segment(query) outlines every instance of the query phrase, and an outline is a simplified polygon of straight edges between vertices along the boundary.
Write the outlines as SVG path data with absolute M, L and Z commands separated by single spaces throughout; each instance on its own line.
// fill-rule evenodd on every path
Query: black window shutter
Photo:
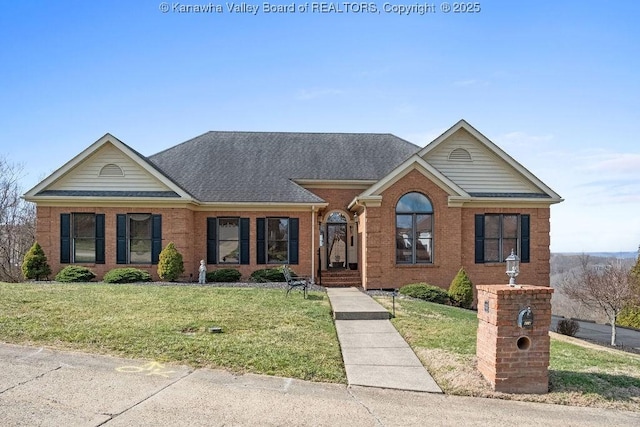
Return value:
M 289 218 L 289 264 L 299 264 L 299 218 Z
M 217 218 L 213 217 L 208 217 L 207 220 L 207 264 L 217 264 Z
M 116 214 L 116 264 L 127 264 L 127 234 L 126 230 L 127 222 L 127 216 L 124 214 Z
M 162 216 L 158 214 L 156 215 L 152 215 L 152 264 L 158 264 L 159 259 L 159 255 L 162 250 Z
M 484 263 L 484 214 L 475 215 L 475 263 Z
M 239 222 L 240 232 L 240 264 L 250 264 L 249 253 L 249 244 L 250 226 L 250 222 L 249 218 L 240 218 L 240 224 Z
M 105 264 L 105 214 L 95 214 L 95 245 L 96 249 L 95 258 L 95 264 Z
M 530 215 L 521 215 L 521 246 L 520 250 L 521 252 L 520 256 L 521 262 L 527 263 L 530 262 Z
M 265 240 L 266 232 L 266 218 L 256 218 L 257 246 L 257 264 L 266 264 L 266 244 Z
M 69 214 L 60 214 L 60 263 L 70 263 L 71 245 L 71 225 L 70 221 L 71 215 Z

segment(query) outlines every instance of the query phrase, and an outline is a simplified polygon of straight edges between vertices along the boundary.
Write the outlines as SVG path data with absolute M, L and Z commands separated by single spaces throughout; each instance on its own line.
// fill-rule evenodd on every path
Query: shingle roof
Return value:
M 421 148 L 392 134 L 302 133 L 260 132 L 209 132 L 195 138 L 151 156 L 148 160 L 195 198 L 203 202 L 286 202 L 315 203 L 324 201 L 319 197 L 291 181 L 296 179 L 339 180 L 378 180 Z

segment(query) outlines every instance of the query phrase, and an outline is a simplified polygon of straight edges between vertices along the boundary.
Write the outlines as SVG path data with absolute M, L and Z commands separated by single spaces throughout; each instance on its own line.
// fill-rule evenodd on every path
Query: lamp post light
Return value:
M 510 278 L 509 282 L 509 286 L 515 287 L 516 283 L 516 278 L 520 272 L 519 267 L 520 261 L 519 257 L 515 254 L 513 248 L 511 253 L 506 259 L 506 273 Z

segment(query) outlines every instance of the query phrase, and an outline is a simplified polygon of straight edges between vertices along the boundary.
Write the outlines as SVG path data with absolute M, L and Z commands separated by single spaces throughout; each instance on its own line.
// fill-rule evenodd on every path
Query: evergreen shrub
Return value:
M 176 248 L 173 242 L 171 242 L 159 253 L 159 260 L 157 269 L 158 275 L 163 281 L 176 281 L 184 271 L 184 267 L 183 258 L 180 252 Z
M 238 270 L 229 268 L 223 268 L 212 271 L 206 273 L 206 278 L 207 282 L 237 282 L 241 278 L 241 274 Z
M 256 282 L 262 283 L 269 282 L 286 282 L 282 269 L 278 268 L 267 268 L 254 271 L 251 275 L 251 279 Z
M 150 282 L 152 279 L 151 275 L 146 271 L 135 268 L 127 267 L 129 268 L 119 268 L 113 269 L 106 273 L 103 278 L 103 281 L 107 283 L 127 283 L 146 282 Z
M 635 328 L 636 329 L 640 329 L 640 306 L 633 305 L 629 305 L 622 310 L 617 319 L 617 323 L 619 326 Z
M 448 295 L 453 305 L 469 309 L 473 303 L 473 285 L 463 267 L 460 269 L 451 283 L 448 291 Z
M 47 258 L 42 248 L 37 241 L 36 241 L 25 255 L 23 261 L 21 268 L 25 279 L 32 279 L 39 280 L 47 278 L 51 275 L 51 269 L 47 262 Z
M 55 280 L 59 282 L 88 282 L 94 279 L 97 276 L 88 268 L 83 266 L 73 265 L 69 265 L 61 270 L 55 277 Z
M 421 299 L 423 300 L 440 304 L 445 304 L 449 302 L 449 297 L 447 291 L 439 287 L 425 283 L 415 283 L 413 284 L 409 284 L 404 286 L 399 289 L 399 293 L 411 297 Z

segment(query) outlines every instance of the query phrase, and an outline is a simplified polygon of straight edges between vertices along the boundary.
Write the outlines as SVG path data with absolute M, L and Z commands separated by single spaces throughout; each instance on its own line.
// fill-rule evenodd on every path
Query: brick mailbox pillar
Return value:
M 535 393 L 540 394 L 548 392 L 548 371 L 550 351 L 549 329 L 551 321 L 551 302 L 552 288 L 517 284 L 515 288 L 508 285 L 477 285 L 478 303 L 477 360 L 479 370 L 495 391 L 510 393 Z

